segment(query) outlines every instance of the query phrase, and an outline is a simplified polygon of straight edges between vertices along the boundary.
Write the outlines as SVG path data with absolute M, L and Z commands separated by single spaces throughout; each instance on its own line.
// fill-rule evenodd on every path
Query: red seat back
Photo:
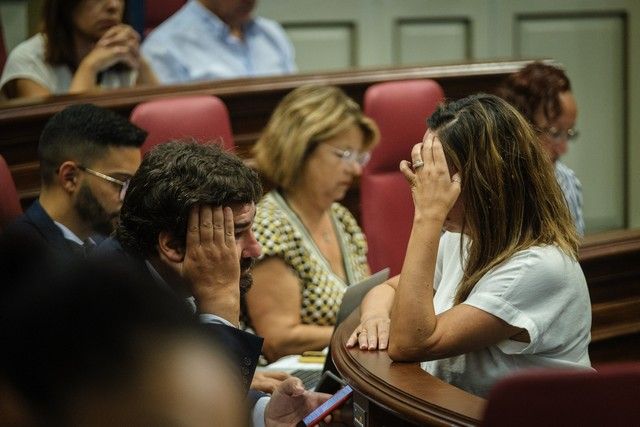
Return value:
M 145 36 L 156 27 L 172 15 L 186 3 L 186 0 L 146 0 L 144 7 L 144 34 Z
M 2 230 L 17 217 L 22 214 L 22 209 L 17 191 L 11 174 L 7 164 L 3 157 L 0 154 L 0 231 Z
M 505 379 L 496 384 L 490 393 L 482 425 L 487 427 L 516 426 L 520 427 L 552 425 L 557 426 L 622 426 L 637 425 L 640 420 L 640 362 L 610 365 L 601 367 L 598 372 L 545 370 L 524 372 Z
M 413 204 L 409 187 L 399 169 L 399 164 L 402 159 L 410 160 L 411 147 L 421 141 L 426 130 L 426 120 L 433 112 L 444 96 L 442 89 L 434 80 L 410 80 L 376 84 L 369 87 L 364 95 L 364 112 L 379 125 L 381 136 L 380 144 L 374 149 L 371 160 L 364 170 L 361 179 L 361 213 L 363 229 L 367 237 L 369 248 L 369 263 L 373 272 L 389 266 L 393 275 L 400 273 L 413 220 Z
M 136 106 L 131 114 L 130 121 L 148 132 L 147 138 L 141 149 L 143 154 L 158 144 L 171 140 L 185 138 L 192 138 L 202 143 L 217 142 L 229 150 L 234 152 L 234 144 L 228 110 L 224 104 L 219 98 L 212 96 L 187 96 L 154 100 L 142 103 Z

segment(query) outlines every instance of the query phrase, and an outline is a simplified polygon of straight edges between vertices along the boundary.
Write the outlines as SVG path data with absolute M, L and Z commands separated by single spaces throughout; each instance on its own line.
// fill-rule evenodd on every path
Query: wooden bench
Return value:
M 364 69 L 318 74 L 304 74 L 265 78 L 239 79 L 183 85 L 116 90 L 95 94 L 55 96 L 45 99 L 28 101 L 14 100 L 0 105 L 0 151 L 9 165 L 21 198 L 28 201 L 37 196 L 39 185 L 37 147 L 39 136 L 47 120 L 55 113 L 74 103 L 87 102 L 112 109 L 128 117 L 132 109 L 139 103 L 154 99 L 180 95 L 209 94 L 219 96 L 228 107 L 238 154 L 247 159 L 251 148 L 270 116 L 274 108 L 286 93 L 303 84 L 324 84 L 340 86 L 361 105 L 364 91 L 374 83 L 397 80 L 430 78 L 439 82 L 449 98 L 460 98 L 476 92 L 493 92 L 505 76 L 520 69 L 527 61 L 512 61 L 444 66 Z M 357 199 L 352 192 L 346 204 L 357 213 Z

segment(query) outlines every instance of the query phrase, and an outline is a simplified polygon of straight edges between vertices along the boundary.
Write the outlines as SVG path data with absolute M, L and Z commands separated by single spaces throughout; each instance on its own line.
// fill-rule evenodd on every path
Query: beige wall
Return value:
M 282 22 L 296 47 L 298 64 L 301 72 L 337 69 L 349 67 L 401 64 L 430 64 L 504 58 L 554 58 L 567 68 L 579 106 L 578 127 L 582 134 L 563 160 L 577 173 L 583 184 L 587 232 L 640 226 L 640 2 L 633 0 L 535 0 L 261 0 L 258 13 Z

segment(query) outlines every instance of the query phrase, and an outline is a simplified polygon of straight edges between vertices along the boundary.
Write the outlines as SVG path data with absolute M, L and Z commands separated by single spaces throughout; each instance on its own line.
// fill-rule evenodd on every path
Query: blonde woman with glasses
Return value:
M 323 349 L 329 343 L 345 287 L 364 279 L 370 273 L 366 258 L 367 247 L 365 237 L 354 218 L 347 209 L 338 203 L 361 173 L 370 156 L 370 151 L 380 138 L 374 122 L 365 117 L 357 104 L 336 87 L 304 86 L 289 93 L 277 107 L 254 149 L 254 155 L 260 171 L 276 188 L 264 196 L 257 208 L 254 231 L 264 253 L 253 270 L 254 284 L 246 297 L 248 324 L 265 339 L 263 351 L 268 360 L 273 361 L 285 355 Z

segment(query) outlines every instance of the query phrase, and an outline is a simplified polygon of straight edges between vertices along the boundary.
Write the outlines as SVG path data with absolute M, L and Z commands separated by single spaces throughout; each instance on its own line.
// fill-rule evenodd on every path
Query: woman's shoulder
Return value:
M 264 195 L 257 205 L 256 210 L 256 215 L 254 221 L 254 229 L 258 237 L 266 231 L 271 235 L 291 235 L 293 231 L 292 221 L 285 209 L 278 200 L 278 195 L 272 191 Z
M 503 263 L 492 270 L 482 278 L 481 282 L 491 283 L 495 286 L 504 286 L 504 295 L 543 294 L 554 294 L 559 292 L 566 295 L 586 290 L 586 281 L 578 261 L 555 245 L 535 246 L 519 251 Z
M 12 60 L 29 58 L 44 62 L 45 44 L 45 38 L 43 34 L 37 32 L 37 34 L 18 44 L 9 54 L 8 61 Z
M 278 201 L 278 194 L 273 191 L 267 193 L 261 198 L 256 207 L 256 220 L 273 219 L 286 219 L 286 214 Z

